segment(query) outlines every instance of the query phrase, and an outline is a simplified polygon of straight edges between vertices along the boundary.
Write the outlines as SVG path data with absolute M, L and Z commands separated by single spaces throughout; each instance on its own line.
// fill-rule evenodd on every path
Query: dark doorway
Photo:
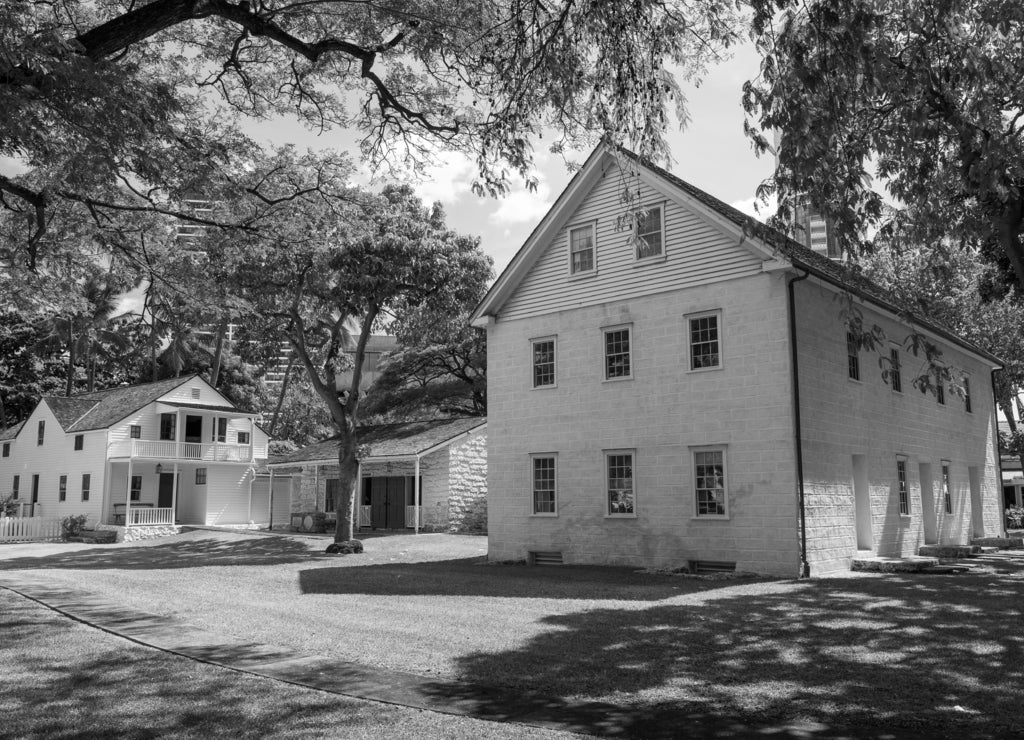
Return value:
M 186 442 L 202 442 L 202 416 L 187 415 L 185 422 L 185 429 L 184 433 Z
M 161 473 L 159 481 L 158 498 L 157 506 L 160 508 L 172 508 L 174 501 L 174 473 Z
M 414 476 L 375 476 L 362 479 L 362 506 L 370 506 L 370 527 L 376 529 L 403 529 L 412 525 L 406 514 L 406 506 L 413 506 Z M 422 502 L 422 477 L 419 496 Z

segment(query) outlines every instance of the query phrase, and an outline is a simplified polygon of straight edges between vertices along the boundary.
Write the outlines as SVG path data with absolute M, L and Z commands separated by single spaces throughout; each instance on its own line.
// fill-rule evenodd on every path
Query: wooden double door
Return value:
M 363 505 L 370 505 L 370 527 L 377 529 L 400 529 L 406 527 L 406 507 L 413 505 L 414 488 L 412 476 L 376 476 L 363 479 Z

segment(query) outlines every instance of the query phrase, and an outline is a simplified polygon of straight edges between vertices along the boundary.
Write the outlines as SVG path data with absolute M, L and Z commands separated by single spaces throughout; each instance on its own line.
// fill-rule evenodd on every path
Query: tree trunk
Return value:
M 215 389 L 218 383 L 219 375 L 221 369 L 225 335 L 226 336 L 229 320 L 226 314 L 222 319 L 218 327 L 213 362 L 210 373 L 210 383 Z
M 5 405 L 3 395 L 3 393 L 0 393 L 0 429 L 6 429 L 8 425 L 7 421 Z
M 357 449 L 355 431 L 350 422 L 338 426 L 342 429 L 339 438 L 339 485 L 341 500 L 336 503 L 337 518 L 334 541 L 339 542 L 354 540 L 355 530 L 353 512 L 353 500 L 358 473 Z
M 1018 281 L 1019 289 L 1024 291 L 1024 244 L 1021 239 L 1020 230 L 1021 226 L 1024 221 L 1024 194 L 1020 197 L 1012 198 L 1005 205 L 997 226 L 997 232 L 999 241 L 1009 261 Z
M 69 318 L 68 335 L 68 360 L 66 382 L 66 391 L 65 395 L 69 397 L 73 394 L 74 380 L 74 371 L 76 359 L 74 335 L 74 317 Z
M 278 399 L 274 412 L 269 432 L 271 438 L 275 435 L 280 413 L 282 409 L 290 380 L 290 376 L 295 360 L 295 351 L 289 352 L 289 358 L 282 382 L 281 390 Z

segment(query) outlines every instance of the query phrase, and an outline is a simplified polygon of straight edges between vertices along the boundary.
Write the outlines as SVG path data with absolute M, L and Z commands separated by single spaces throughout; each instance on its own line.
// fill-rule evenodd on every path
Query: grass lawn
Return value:
M 4 689 L 0 693 L 0 738 L 207 738 L 220 736 L 303 738 L 449 738 L 453 740 L 500 739 L 566 740 L 580 736 L 515 725 L 494 723 L 357 700 L 304 689 L 161 653 L 76 623 L 19 596 L 0 589 L 0 663 Z
M 650 723 L 666 725 L 684 716 L 712 717 L 724 727 L 804 726 L 813 736 L 978 737 L 1024 733 L 1019 715 L 1024 704 L 1022 614 L 1024 591 L 1024 553 L 1001 556 L 980 572 L 953 576 L 848 576 L 807 581 L 705 580 L 608 568 L 538 568 L 484 563 L 485 538 L 430 535 L 367 538 L 363 556 L 322 556 L 324 541 L 199 532 L 149 544 L 75 549 L 64 545 L 0 548 L 0 569 L 26 570 L 34 577 L 90 590 L 127 605 L 260 642 L 438 677 L 440 687 L 446 679 L 535 689 L 557 699 L 614 702 Z

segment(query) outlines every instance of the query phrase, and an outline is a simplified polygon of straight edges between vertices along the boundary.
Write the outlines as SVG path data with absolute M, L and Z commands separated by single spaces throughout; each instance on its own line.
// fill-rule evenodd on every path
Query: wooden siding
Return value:
M 39 475 L 39 504 L 35 514 L 49 517 L 60 517 L 83 514 L 88 515 L 90 523 L 96 523 L 101 516 L 106 454 L 106 434 L 104 430 L 83 433 L 83 450 L 74 450 L 75 433 L 66 434 L 46 403 L 40 403 L 26 422 L 16 440 L 12 440 L 11 456 L 0 459 L 0 499 L 11 493 L 14 475 L 20 475 L 19 501 L 31 502 L 33 473 Z M 82 473 L 90 474 L 90 501 L 81 501 Z M 67 475 L 66 501 L 59 502 L 59 480 L 61 475 Z M 37 432 L 39 419 L 45 421 L 44 445 L 37 445 Z
M 760 272 L 761 262 L 731 237 L 701 218 L 693 209 L 641 182 L 641 206 L 665 205 L 665 259 L 639 263 L 635 261 L 628 227 L 619 227 L 616 220 L 625 212 L 619 196 L 626 183 L 614 167 L 598 181 L 579 207 L 567 220 L 501 310 L 500 317 L 503 321 L 626 299 L 752 275 Z M 592 276 L 571 278 L 569 274 L 568 228 L 595 222 L 597 273 Z

